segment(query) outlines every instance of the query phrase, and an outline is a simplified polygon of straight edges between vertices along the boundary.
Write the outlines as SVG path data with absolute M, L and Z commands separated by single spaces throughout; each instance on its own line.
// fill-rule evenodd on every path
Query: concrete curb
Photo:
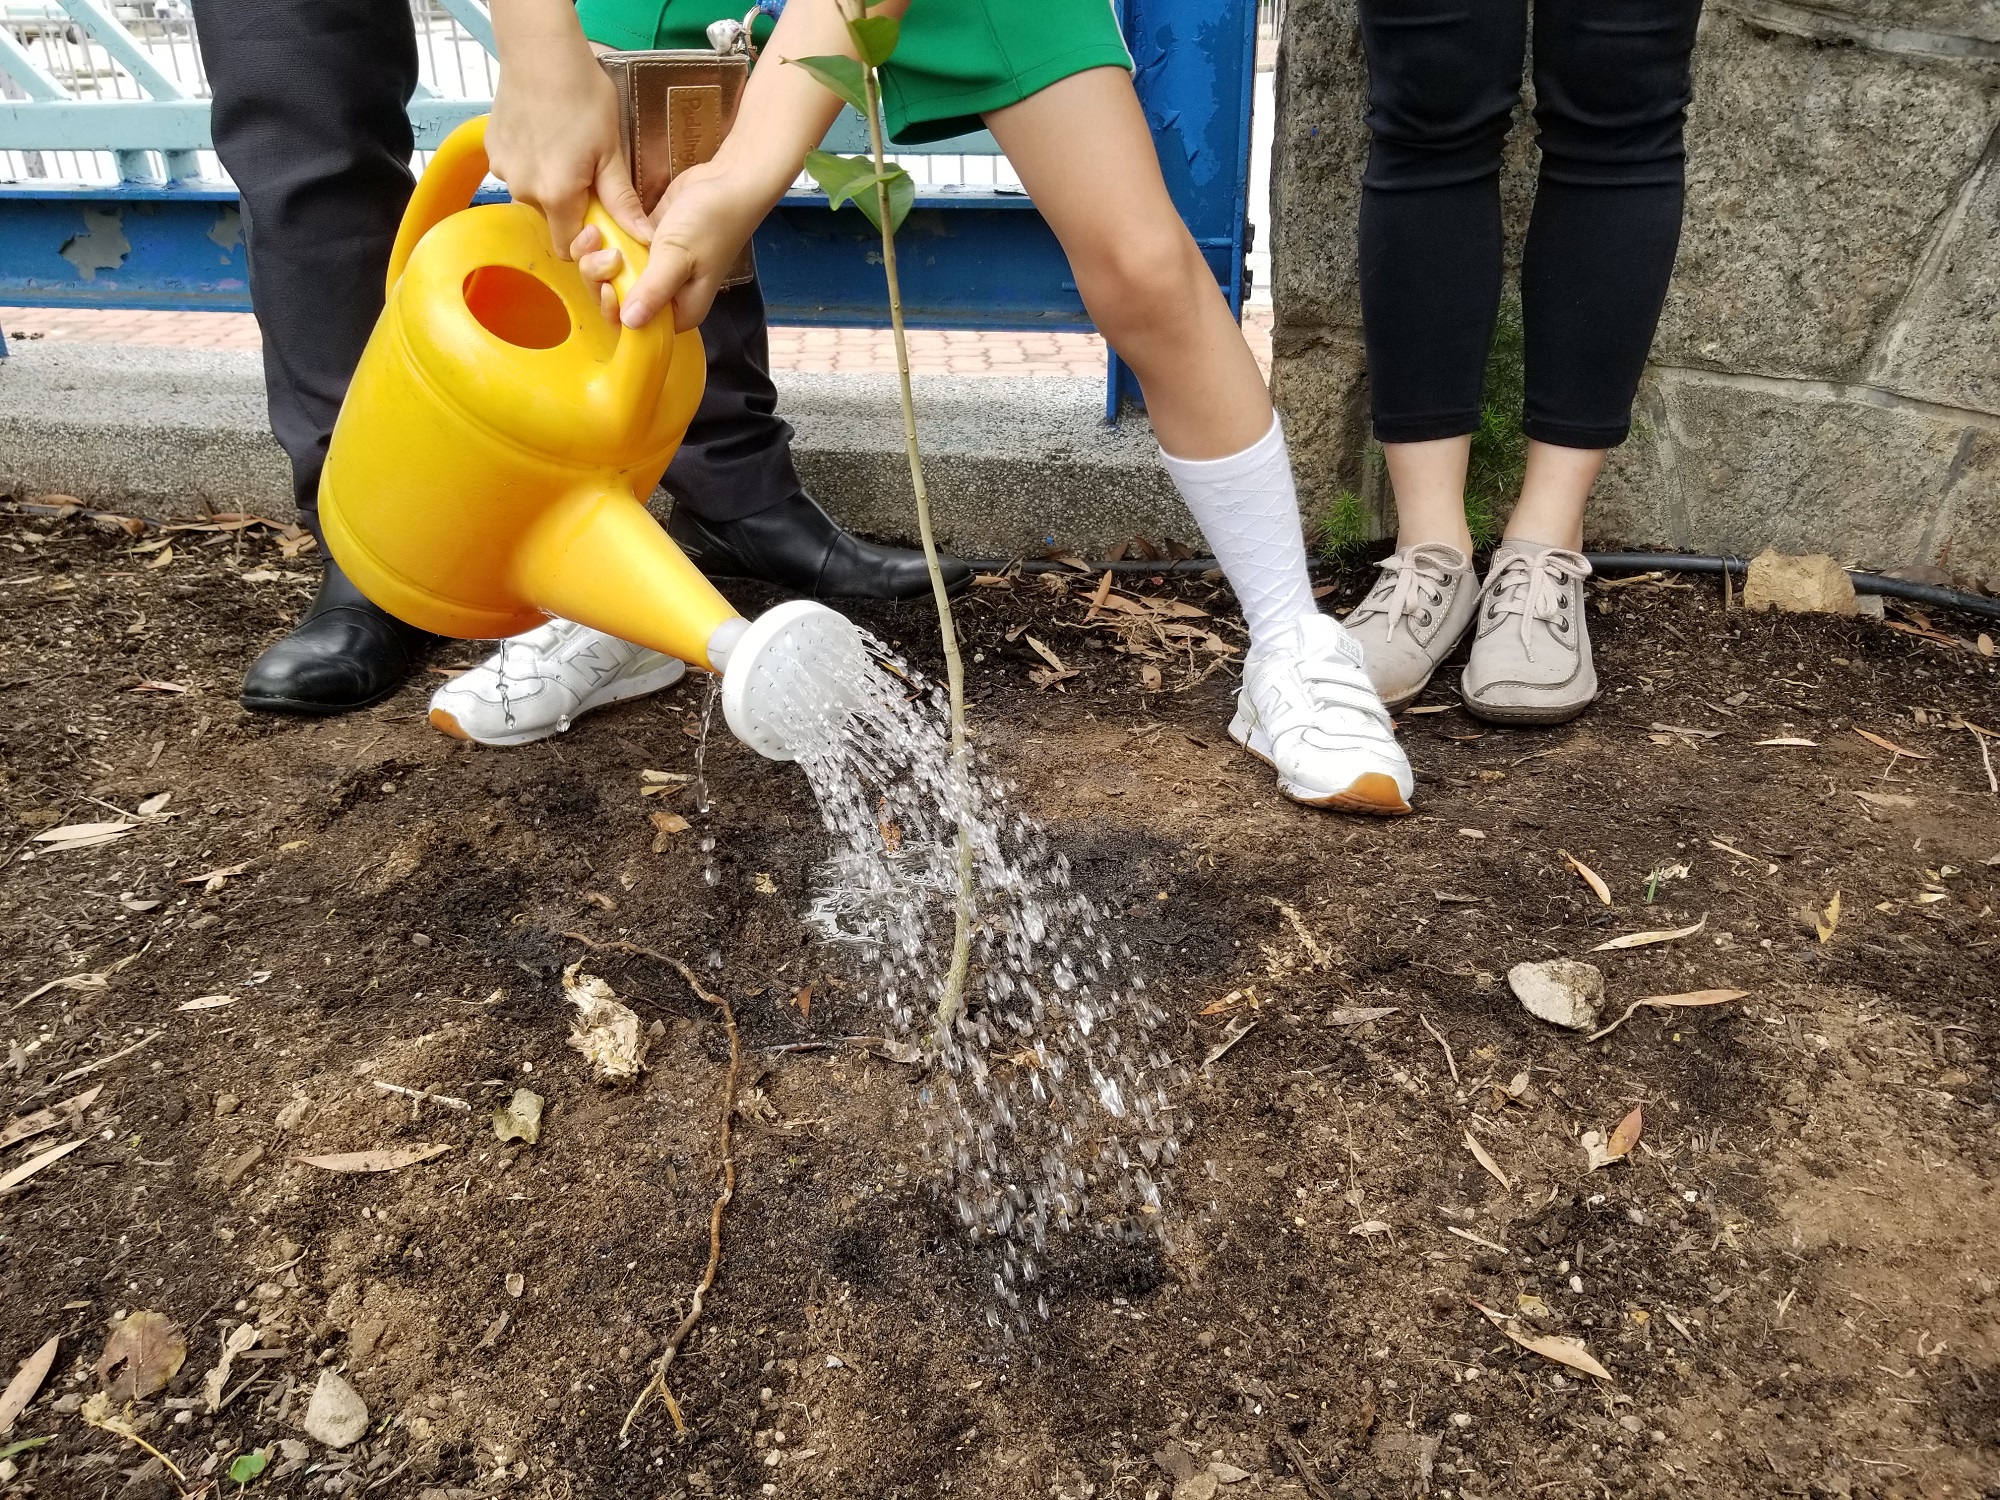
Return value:
M 267 428 L 261 355 L 251 352 L 16 342 L 0 367 L 0 487 L 23 497 L 59 491 L 103 507 L 159 516 L 194 514 L 202 506 L 292 518 L 289 467 Z M 1102 384 L 1069 378 L 931 377 L 915 381 L 928 478 L 942 543 L 970 555 L 1037 554 L 1047 546 L 1095 553 L 1134 535 L 1199 543 L 1198 531 L 1170 486 L 1145 419 L 1128 416 L 1117 430 L 1102 423 Z M 779 411 L 795 426 L 797 466 L 811 491 L 848 525 L 873 535 L 907 538 L 915 528 L 893 376 L 779 374 Z

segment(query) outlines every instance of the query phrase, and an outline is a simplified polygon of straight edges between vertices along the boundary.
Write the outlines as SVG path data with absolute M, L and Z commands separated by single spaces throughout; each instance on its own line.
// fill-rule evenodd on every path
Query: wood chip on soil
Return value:
M 103 1092 L 104 1085 L 100 1084 L 59 1103 L 9 1121 L 0 1131 L 0 1150 L 58 1127 L 66 1121 L 75 1119 L 90 1107 Z
M 358 1152 L 294 1157 L 294 1161 L 336 1173 L 359 1174 L 392 1172 L 433 1159 L 453 1149 L 449 1144 L 416 1143 L 410 1146 L 370 1150 Z

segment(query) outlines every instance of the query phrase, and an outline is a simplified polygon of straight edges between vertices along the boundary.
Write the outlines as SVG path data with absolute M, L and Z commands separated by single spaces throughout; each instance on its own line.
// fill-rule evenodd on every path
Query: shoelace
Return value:
M 1387 632 L 1392 638 L 1404 615 L 1417 615 L 1419 602 L 1427 609 L 1440 609 L 1449 575 L 1435 545 L 1423 544 L 1393 554 L 1378 564 L 1384 575 L 1365 599 L 1350 615 L 1350 622 L 1380 614 L 1387 614 Z
M 1533 625 L 1539 621 L 1558 631 L 1565 629 L 1564 615 L 1569 603 L 1568 590 L 1578 587 L 1592 572 L 1590 564 L 1579 552 L 1553 548 L 1534 554 L 1512 553 L 1489 583 L 1488 613 L 1495 619 L 1518 614 L 1522 648 L 1527 660 L 1533 661 Z

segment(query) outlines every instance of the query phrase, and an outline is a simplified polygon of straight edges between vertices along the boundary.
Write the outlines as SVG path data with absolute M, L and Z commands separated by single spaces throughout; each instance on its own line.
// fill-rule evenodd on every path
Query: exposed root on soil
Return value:
M 688 1313 L 669 1336 L 651 1379 L 635 1399 L 618 1431 L 622 1442 L 648 1401 L 657 1394 L 671 1416 L 677 1435 L 688 1430 L 682 1412 L 666 1383 L 667 1371 L 703 1314 L 706 1294 L 712 1289 L 718 1273 L 722 1251 L 722 1221 L 733 1196 L 736 1181 L 732 1142 L 732 1128 L 742 1048 L 733 1010 L 725 996 L 709 991 L 684 961 L 624 940 L 604 942 L 573 931 L 563 935 L 597 951 L 622 951 L 666 964 L 678 972 L 698 998 L 718 1009 L 729 1037 L 730 1055 L 718 1131 L 718 1150 L 722 1171 L 722 1185 L 711 1209 L 709 1256 L 703 1273 L 692 1293 Z

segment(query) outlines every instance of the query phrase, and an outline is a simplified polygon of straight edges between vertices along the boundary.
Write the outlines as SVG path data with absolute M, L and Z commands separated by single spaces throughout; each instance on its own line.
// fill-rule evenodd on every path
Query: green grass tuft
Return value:
M 1524 472 L 1527 442 L 1520 426 L 1524 389 L 1522 313 L 1518 299 L 1510 295 L 1503 299 L 1485 372 L 1480 426 L 1473 438 L 1465 495 L 1467 521 L 1476 549 L 1488 549 L 1499 540 L 1504 519 L 1518 495 Z
M 1312 539 L 1320 553 L 1336 561 L 1348 561 L 1373 540 L 1368 517 L 1359 495 L 1350 490 L 1342 490 L 1321 511 L 1312 523 Z

